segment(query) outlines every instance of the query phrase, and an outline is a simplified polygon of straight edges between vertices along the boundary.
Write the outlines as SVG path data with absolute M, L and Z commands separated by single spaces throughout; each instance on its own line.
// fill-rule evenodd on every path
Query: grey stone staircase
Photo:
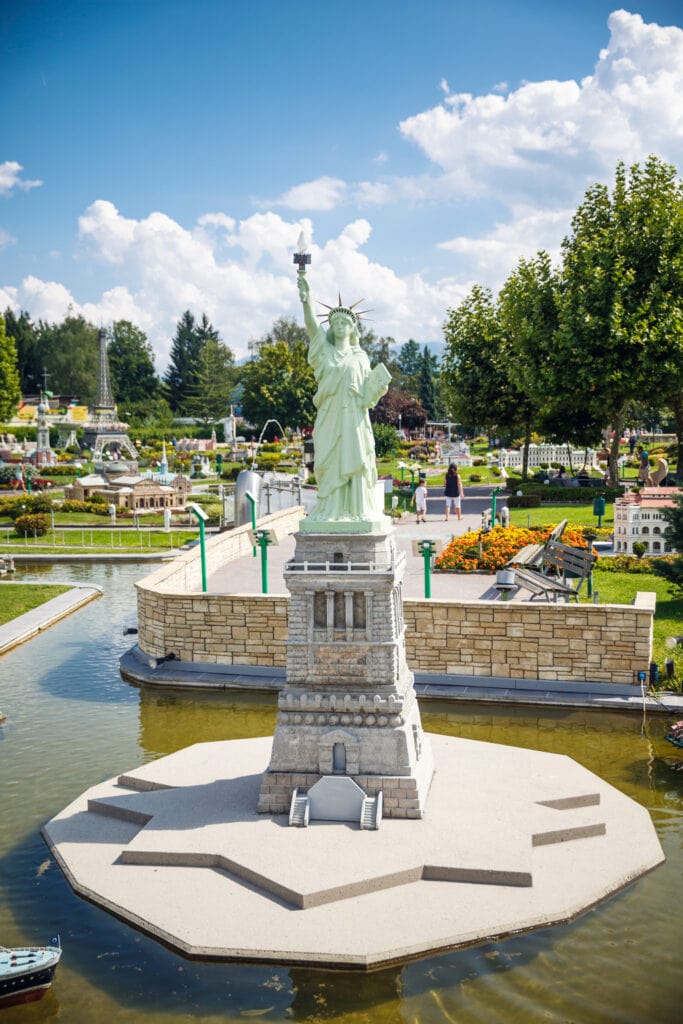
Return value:
M 360 819 L 360 829 L 378 829 L 381 823 L 382 815 L 382 794 L 381 792 L 375 797 L 365 797 L 362 805 Z
M 310 808 L 308 795 L 297 788 L 295 788 L 292 794 L 289 815 L 289 825 L 296 827 L 307 827 L 309 823 L 309 818 Z

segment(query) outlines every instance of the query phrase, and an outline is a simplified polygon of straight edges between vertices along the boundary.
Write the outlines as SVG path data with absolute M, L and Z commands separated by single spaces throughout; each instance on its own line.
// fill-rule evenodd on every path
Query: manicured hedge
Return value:
M 509 509 L 520 508 L 531 508 L 540 507 L 541 503 L 541 496 L 537 494 L 528 494 L 524 495 L 510 495 L 507 500 L 507 505 Z

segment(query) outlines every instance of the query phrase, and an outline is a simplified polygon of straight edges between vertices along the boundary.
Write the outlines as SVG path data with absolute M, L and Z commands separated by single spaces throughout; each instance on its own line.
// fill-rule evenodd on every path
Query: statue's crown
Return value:
M 359 305 L 363 300 L 359 300 L 350 306 L 345 306 L 342 302 L 341 293 L 338 294 L 338 306 L 330 306 L 325 303 L 319 303 L 326 308 L 328 312 L 323 314 L 319 314 L 322 318 L 324 322 L 326 320 L 331 323 L 332 318 L 336 315 L 344 315 L 348 316 L 353 320 L 354 324 L 359 325 L 360 316 L 369 311 L 369 310 L 355 312 L 355 307 Z

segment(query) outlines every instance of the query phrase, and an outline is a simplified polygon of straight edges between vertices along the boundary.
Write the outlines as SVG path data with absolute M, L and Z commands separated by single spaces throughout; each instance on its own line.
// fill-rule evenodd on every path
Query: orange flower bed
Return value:
M 512 526 L 506 527 L 497 526 L 488 531 L 471 531 L 452 540 L 435 561 L 436 570 L 444 571 L 467 572 L 481 571 L 491 573 L 503 568 L 525 545 L 545 543 L 554 527 L 549 525 L 534 530 Z M 562 538 L 562 543 L 578 547 L 587 547 L 581 527 L 566 526 Z

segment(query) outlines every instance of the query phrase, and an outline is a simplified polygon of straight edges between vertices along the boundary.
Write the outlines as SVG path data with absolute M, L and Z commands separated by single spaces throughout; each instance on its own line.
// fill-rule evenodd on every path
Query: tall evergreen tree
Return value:
M 17 354 L 16 345 L 13 338 L 7 335 L 5 328 L 5 320 L 0 316 L 0 421 L 7 421 L 14 415 L 21 399 L 20 379 L 17 364 Z
M 436 411 L 436 391 L 433 371 L 432 358 L 427 347 L 425 347 L 420 360 L 419 385 L 419 396 L 420 402 L 427 414 L 428 419 L 432 421 L 435 419 Z
M 409 377 L 415 376 L 419 374 L 421 369 L 422 363 L 420 348 L 419 344 L 413 339 L 409 339 L 409 341 L 402 345 L 399 354 L 397 362 L 401 373 Z
M 204 312 L 200 322 L 196 321 L 190 310 L 185 310 L 178 323 L 171 350 L 169 365 L 163 380 L 168 400 L 174 412 L 186 411 L 186 403 L 192 400 L 196 390 L 194 378 L 200 364 L 200 357 L 202 350 L 208 341 L 220 342 L 219 335 Z
M 208 425 L 226 417 L 229 411 L 228 405 L 235 381 L 234 358 L 232 351 L 220 341 L 210 336 L 203 344 L 184 404 L 185 412 Z
M 17 363 L 22 394 L 37 393 L 41 384 L 42 366 L 39 359 L 38 346 L 38 334 L 29 314 L 23 310 L 18 316 L 9 308 L 4 312 L 5 327 L 7 335 L 14 338 L 17 351 Z

